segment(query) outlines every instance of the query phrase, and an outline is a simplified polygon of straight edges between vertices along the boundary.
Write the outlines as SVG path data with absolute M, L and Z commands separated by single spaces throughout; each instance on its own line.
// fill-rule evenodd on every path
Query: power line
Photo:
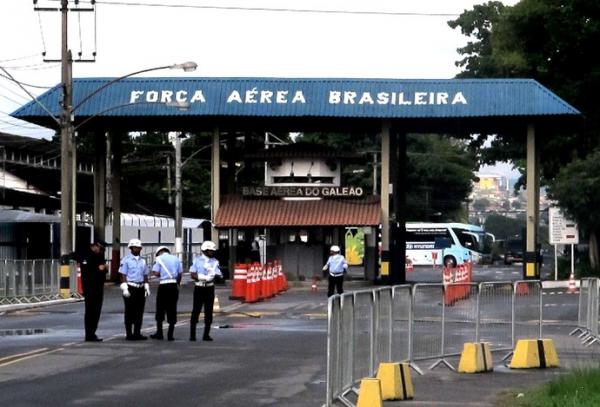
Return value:
M 296 8 L 280 8 L 258 7 L 228 6 L 199 5 L 181 4 L 166 4 L 162 3 L 117 1 L 97 1 L 96 4 L 101 4 L 111 6 L 155 7 L 170 8 L 199 9 L 224 10 L 250 11 L 269 12 L 307 13 L 322 14 L 339 14 L 362 15 L 393 16 L 412 16 L 435 17 L 456 17 L 460 13 L 437 13 L 415 12 L 371 11 L 373 10 L 345 10 L 323 9 L 314 9 L 308 8 L 304 9 Z
M 49 89 L 53 87 L 54 86 L 45 86 L 29 84 L 15 79 L 0 73 L 0 77 L 6 78 L 7 79 L 11 81 L 19 84 L 24 86 L 36 88 L 45 89 Z
M 6 99 L 19 106 L 22 105 L 22 102 L 17 101 L 3 94 L 0 94 L 0 97 L 2 97 Z
M 29 99 L 21 94 L 17 93 L 13 90 L 1 84 L 0 83 L 0 87 L 9 92 L 15 96 L 24 100 L 28 102 L 29 100 Z M 21 104 L 24 102 L 20 102 Z
M 0 63 L 3 63 L 16 61 L 33 58 L 34 57 L 39 56 L 39 54 L 37 53 L 35 54 L 12 58 L 1 60 L 0 59 Z
M 60 65 L 58 64 L 48 64 L 43 63 L 39 64 L 35 64 L 16 66 L 4 66 L 5 69 L 16 70 L 41 70 L 52 69 L 60 67 Z

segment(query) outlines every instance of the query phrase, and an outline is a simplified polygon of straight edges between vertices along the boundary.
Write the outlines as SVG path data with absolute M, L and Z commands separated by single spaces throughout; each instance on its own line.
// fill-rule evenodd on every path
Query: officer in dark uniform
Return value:
M 77 260 L 81 271 L 82 284 L 85 301 L 85 313 L 84 317 L 85 333 L 85 341 L 96 342 L 102 341 L 102 339 L 97 337 L 96 333 L 103 303 L 103 293 L 107 270 L 104 254 L 106 244 L 103 240 L 97 239 L 91 244 L 89 249 L 84 253 L 79 256 Z

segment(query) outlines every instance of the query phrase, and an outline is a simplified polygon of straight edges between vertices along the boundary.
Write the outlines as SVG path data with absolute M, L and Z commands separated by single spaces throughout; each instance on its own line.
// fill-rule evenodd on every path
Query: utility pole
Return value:
M 61 0 L 61 31 L 62 35 L 61 46 L 61 77 L 63 90 L 62 109 L 60 120 L 61 156 L 61 222 L 60 251 L 62 264 L 68 264 L 70 254 L 73 250 L 73 245 L 74 239 L 72 225 L 74 209 L 72 206 L 72 178 L 71 171 L 73 170 L 72 161 L 72 143 L 71 139 L 72 135 L 71 117 L 72 101 L 72 83 L 71 78 L 72 62 L 71 53 L 68 47 L 68 0 Z
M 169 152 L 166 157 L 167 161 L 166 167 L 167 173 L 167 185 L 168 203 L 169 205 L 173 204 L 172 192 L 171 171 L 171 155 Z
M 182 165 L 181 160 L 181 133 L 177 133 L 175 141 L 175 218 L 175 251 L 178 257 L 182 259 L 183 250 L 182 233 L 182 199 L 181 176 L 181 169 Z
M 50 7 L 38 7 L 37 0 L 34 0 L 34 11 L 61 12 L 61 46 L 60 59 L 47 59 L 44 51 L 44 62 L 61 62 L 61 78 L 63 91 L 62 100 L 62 110 L 59 119 L 59 127 L 61 142 L 61 229 L 60 243 L 61 265 L 67 265 L 71 254 L 75 248 L 75 230 L 76 224 L 75 220 L 76 206 L 75 187 L 76 167 L 74 163 L 74 156 L 75 146 L 73 140 L 74 134 L 73 117 L 72 54 L 68 44 L 68 12 L 95 12 L 95 2 L 92 2 L 90 7 L 81 7 L 76 0 L 76 7 L 69 10 L 69 0 L 60 0 L 60 8 Z M 83 59 L 80 52 L 77 62 L 94 62 L 96 54 L 94 50 L 92 59 Z

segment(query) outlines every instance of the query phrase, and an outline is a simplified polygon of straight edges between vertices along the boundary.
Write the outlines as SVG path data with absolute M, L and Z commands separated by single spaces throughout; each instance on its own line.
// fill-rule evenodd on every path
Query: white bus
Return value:
M 476 264 L 491 261 L 491 252 L 494 236 L 485 232 L 481 226 L 459 223 L 417 223 L 407 222 L 406 227 L 406 256 L 415 265 L 439 265 L 446 264 L 454 266 L 470 260 Z M 446 241 L 450 246 L 442 249 L 436 247 L 436 242 Z

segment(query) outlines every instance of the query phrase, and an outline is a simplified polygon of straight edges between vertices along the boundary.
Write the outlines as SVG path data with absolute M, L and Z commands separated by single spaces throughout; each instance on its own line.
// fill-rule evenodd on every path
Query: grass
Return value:
M 586 370 L 579 370 L 561 377 L 541 387 L 535 389 L 529 392 L 525 392 L 504 397 L 500 405 L 504 406 L 537 407 L 571 407 L 600 406 L 600 369 L 590 369 Z

